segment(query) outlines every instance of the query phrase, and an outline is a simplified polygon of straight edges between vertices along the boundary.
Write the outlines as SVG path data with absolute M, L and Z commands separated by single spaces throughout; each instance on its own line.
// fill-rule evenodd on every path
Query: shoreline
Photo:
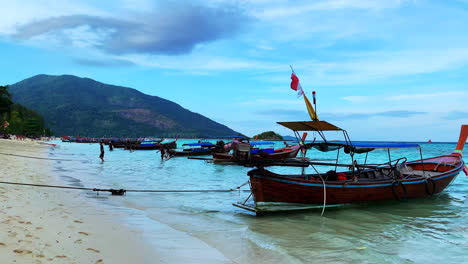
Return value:
M 204 242 L 186 233 L 175 230 L 169 226 L 155 221 L 154 230 L 157 230 L 157 234 L 152 235 L 153 241 L 147 241 L 147 234 L 124 223 L 125 212 L 114 212 L 101 207 L 85 197 L 81 191 L 43 188 L 36 188 L 29 186 L 0 185 L 0 196 L 2 203 L 0 211 L 3 220 L 0 224 L 0 263 L 41 263 L 45 262 L 64 263 L 151 263 L 159 262 L 168 263 L 232 263 L 224 255 Z M 50 171 L 53 162 L 45 159 L 34 159 L 0 154 L 2 181 L 43 184 L 59 184 L 64 183 Z M 48 146 L 29 141 L 0 140 L 0 152 L 12 154 L 47 158 Z

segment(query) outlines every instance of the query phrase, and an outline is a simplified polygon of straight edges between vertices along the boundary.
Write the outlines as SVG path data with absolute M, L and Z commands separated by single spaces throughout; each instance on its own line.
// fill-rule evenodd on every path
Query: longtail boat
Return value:
M 228 153 L 213 153 L 213 162 L 218 164 L 227 163 L 232 163 L 236 164 L 247 165 L 257 161 L 278 161 L 296 157 L 301 148 L 299 144 L 282 148 L 277 149 L 271 148 L 258 148 L 255 146 L 263 145 L 267 145 L 272 142 L 250 142 L 234 141 L 229 145 L 232 150 L 232 154 Z
M 428 197 L 442 192 L 456 177 L 462 170 L 468 176 L 468 168 L 463 161 L 462 152 L 468 136 L 468 125 L 462 125 L 458 142 L 455 151 L 446 155 L 428 158 L 423 158 L 421 147 L 417 144 L 409 143 L 361 143 L 351 141 L 347 131 L 325 121 L 320 121 L 314 109 L 299 85 L 299 80 L 293 71 L 291 88 L 300 92 L 303 96 L 307 109 L 312 121 L 292 122 L 277 122 L 281 125 L 292 130 L 298 139 L 300 131 L 312 131 L 320 136 L 323 141 L 309 143 L 304 149 L 312 148 L 324 152 L 337 151 L 335 162 L 323 162 L 305 158 L 298 160 L 272 161 L 256 161 L 256 168 L 248 172 L 251 193 L 245 201 L 232 205 L 257 213 L 277 211 L 322 208 L 322 215 L 326 206 L 338 206 L 349 204 L 378 201 L 410 199 Z M 420 159 L 408 161 L 406 157 L 391 159 L 390 149 L 414 148 L 419 150 Z M 388 162 L 377 164 L 368 163 L 368 154 L 375 149 L 387 149 L 388 157 Z M 271 166 L 279 166 L 302 167 L 302 174 L 279 174 L 264 168 Z M 328 141 L 324 134 L 328 131 L 342 132 L 345 141 Z M 341 163 L 339 156 L 341 150 L 349 156 L 350 163 L 346 164 Z M 366 154 L 365 159 L 357 159 L 356 154 Z M 312 173 L 305 173 L 305 168 L 312 169 Z M 252 197 L 253 203 L 248 203 Z M 315 105 L 315 91 L 313 93 Z
M 463 170 L 468 176 L 468 170 L 462 158 L 462 153 L 468 134 L 468 125 L 463 125 L 455 152 L 446 155 L 410 161 L 403 157 L 379 164 L 367 164 L 367 154 L 374 149 L 382 148 L 387 149 L 390 156 L 390 149 L 400 148 L 417 148 L 421 151 L 419 144 L 405 143 L 354 143 L 349 140 L 346 131 L 324 121 L 306 121 L 304 122 L 278 122 L 288 128 L 320 132 L 326 130 L 343 131 L 347 140 L 343 142 L 322 142 L 315 145 L 321 151 L 339 151 L 343 149 L 345 153 L 349 154 L 352 160 L 351 164 L 339 164 L 337 159 L 336 163 L 328 163 L 303 160 L 279 163 L 257 163 L 257 168 L 248 172 L 254 205 L 249 205 L 245 202 L 233 205 L 258 213 L 273 211 L 307 209 L 384 200 L 397 200 L 428 197 L 442 192 L 456 177 Z M 312 167 L 315 173 L 309 174 L 278 174 L 264 168 L 268 166 L 287 166 Z M 366 153 L 366 163 L 358 164 L 354 156 L 359 153 Z M 319 166 L 335 167 L 334 171 L 320 172 Z M 337 168 L 347 167 L 342 171 L 338 171 Z
M 159 143 L 136 143 L 138 144 L 127 145 L 123 147 L 127 150 L 156 150 L 160 149 L 160 147 Z
M 176 147 L 176 139 L 172 141 L 166 142 L 164 143 L 160 141 L 142 141 L 135 144 L 128 144 L 123 147 L 127 150 L 158 150 L 162 148 L 160 147 L 164 147 L 166 149 L 175 149 Z
M 172 156 L 197 156 L 210 155 L 214 152 L 215 152 L 218 147 L 218 146 L 209 142 L 200 142 L 196 143 L 190 143 L 184 144 L 181 146 L 186 147 L 182 150 L 178 150 L 172 149 L 168 151 L 169 155 Z
M 114 149 L 115 148 L 123 148 L 125 149 L 126 147 L 139 144 L 140 143 L 136 140 L 122 139 L 118 139 L 120 140 L 113 140 L 108 142 L 108 144 L 112 143 Z
M 83 137 L 76 137 L 68 136 L 64 136 L 60 139 L 62 139 L 62 142 L 83 143 L 97 143 L 101 142 L 99 140 L 95 138 Z

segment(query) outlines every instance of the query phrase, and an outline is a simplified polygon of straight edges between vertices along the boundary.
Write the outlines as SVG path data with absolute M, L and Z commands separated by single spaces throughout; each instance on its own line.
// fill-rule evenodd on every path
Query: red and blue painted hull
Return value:
M 394 179 L 358 182 L 354 182 L 350 180 L 339 181 L 318 181 L 312 177 L 308 179 L 302 175 L 279 175 L 264 169 L 256 169 L 249 172 L 251 189 L 255 203 L 282 203 L 293 204 L 330 205 L 360 203 L 373 201 L 396 200 L 414 198 L 424 198 L 442 192 L 456 177 L 465 167 L 464 163 L 460 155 L 447 155 L 408 164 L 419 170 L 424 166 L 427 171 L 434 170 L 438 170 L 437 175 L 417 178 L 392 180 Z M 440 162 L 445 162 L 442 166 Z

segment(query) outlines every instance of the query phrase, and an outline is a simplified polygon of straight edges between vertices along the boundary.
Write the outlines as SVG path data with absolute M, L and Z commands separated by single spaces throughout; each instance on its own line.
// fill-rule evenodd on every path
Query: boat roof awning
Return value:
M 318 148 L 325 145 L 330 146 L 344 147 L 365 148 L 370 148 L 374 149 L 379 148 L 421 148 L 420 144 L 415 143 L 395 142 L 356 142 L 334 141 L 330 141 L 328 142 L 324 142 L 310 143 L 308 144 L 312 147 L 316 147 Z
M 256 141 L 254 142 L 250 142 L 250 145 L 270 145 L 274 144 L 274 142 L 268 141 Z
M 395 142 L 350 142 L 352 143 L 341 141 L 333 141 L 327 143 L 331 144 L 347 146 L 352 146 L 358 148 L 420 148 L 420 145 L 415 143 Z
M 295 131 L 342 131 L 344 130 L 336 126 L 325 121 L 294 121 L 292 122 L 276 122 L 279 124 L 285 126 L 285 127 Z
M 213 146 L 215 145 L 209 142 L 201 142 L 199 143 L 191 143 L 183 144 L 183 146 Z

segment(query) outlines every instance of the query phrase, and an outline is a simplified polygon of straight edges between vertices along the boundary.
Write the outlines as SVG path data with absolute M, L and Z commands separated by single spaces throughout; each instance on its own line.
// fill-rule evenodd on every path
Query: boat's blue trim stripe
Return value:
M 364 188 L 383 187 L 392 186 L 393 182 L 388 184 L 383 184 L 361 185 L 353 185 L 345 184 L 341 185 L 325 184 L 325 187 L 340 188 Z M 260 178 L 264 178 L 276 181 L 293 184 L 307 186 L 319 187 L 323 187 L 323 184 L 307 183 L 300 182 L 288 180 L 287 179 L 271 178 L 273 177 L 254 175 L 254 177 Z M 432 179 L 434 180 L 439 180 L 448 177 L 459 174 L 459 170 L 458 172 L 450 173 L 450 174 L 435 178 Z M 411 184 L 423 183 L 426 180 L 418 180 L 420 181 L 402 182 L 401 183 L 406 185 Z

